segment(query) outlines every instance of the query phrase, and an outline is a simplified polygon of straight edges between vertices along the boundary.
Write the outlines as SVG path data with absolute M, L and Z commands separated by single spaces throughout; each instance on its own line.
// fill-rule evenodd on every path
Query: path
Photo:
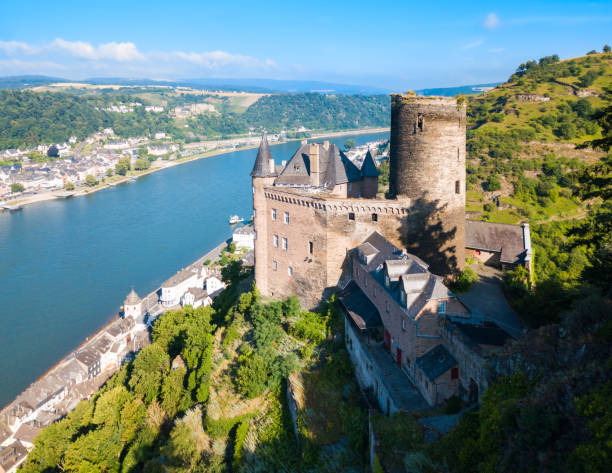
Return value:
M 494 322 L 514 337 L 519 336 L 525 325 L 511 308 L 507 302 L 502 290 L 503 282 L 503 272 L 496 268 L 481 264 L 474 264 L 471 266 L 479 275 L 479 281 L 473 285 L 467 293 L 459 294 L 458 298 L 467 305 L 471 310 L 476 310 L 484 315 L 485 319 Z

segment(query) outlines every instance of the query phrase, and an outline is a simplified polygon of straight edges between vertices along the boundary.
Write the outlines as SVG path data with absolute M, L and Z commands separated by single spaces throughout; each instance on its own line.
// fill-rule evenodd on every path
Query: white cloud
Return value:
M 500 53 L 504 51 L 504 48 L 492 48 L 487 51 L 490 53 L 491 53 L 495 54 Z
M 498 16 L 494 13 L 489 13 L 484 21 L 483 25 L 488 29 L 494 29 L 500 24 L 500 20 Z
M 0 41 L 0 51 L 7 55 L 20 55 L 18 54 L 29 55 L 38 54 L 41 49 L 30 45 L 26 43 L 15 41 Z
M 118 43 L 114 42 L 105 43 L 96 47 L 87 42 L 77 41 L 72 42 L 57 38 L 46 47 L 50 50 L 62 52 L 68 54 L 77 58 L 94 60 L 107 59 L 121 62 L 139 60 L 146 58 L 141 54 L 133 43 L 129 42 Z
M 53 61 L 63 64 L 66 68 L 86 74 L 96 71 L 121 74 L 140 75 L 166 73 L 170 70 L 179 75 L 187 73 L 204 74 L 230 75 L 249 73 L 266 73 L 277 72 L 282 69 L 271 59 L 261 59 L 241 54 L 237 54 L 219 50 L 201 52 L 187 51 L 158 51 L 140 52 L 133 42 L 109 42 L 96 45 L 83 41 L 68 41 L 59 37 L 49 43 L 39 46 L 17 41 L 0 41 L 0 58 L 5 57 L 23 60 L 30 57 L 33 65 L 37 59 L 39 65 L 44 61 Z M 30 68 L 24 64 L 23 69 Z
M 484 44 L 484 40 L 476 40 L 476 41 L 469 43 L 466 44 L 461 47 L 461 49 L 467 50 L 468 49 L 472 49 L 480 46 Z

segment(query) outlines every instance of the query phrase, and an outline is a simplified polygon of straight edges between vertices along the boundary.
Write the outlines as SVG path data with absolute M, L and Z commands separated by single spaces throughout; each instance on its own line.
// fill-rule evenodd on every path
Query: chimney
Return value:
M 310 165 L 311 183 L 312 185 L 318 187 L 320 184 L 319 147 L 319 145 L 315 143 L 310 143 L 309 148 Z
M 281 164 L 283 168 L 285 167 L 287 162 L 285 161 L 287 160 L 283 160 L 282 159 Z
M 324 141 L 323 146 L 325 150 L 329 149 L 329 145 L 330 145 L 329 141 L 325 140 L 327 141 Z
M 304 140 L 301 140 L 301 144 L 302 146 L 307 144 L 307 140 L 306 139 L 302 139 Z
M 275 164 L 274 159 L 269 159 L 268 162 L 269 168 L 269 172 L 270 174 L 274 174 L 275 172 Z

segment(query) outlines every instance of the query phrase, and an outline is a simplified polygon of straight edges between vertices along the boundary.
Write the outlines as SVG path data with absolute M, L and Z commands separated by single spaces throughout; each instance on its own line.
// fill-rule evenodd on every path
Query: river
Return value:
M 6 404 L 113 316 L 132 286 L 140 295 L 148 294 L 179 269 L 189 264 L 232 234 L 227 218 L 234 213 L 246 218 L 252 214 L 250 172 L 258 149 L 249 149 L 189 162 L 142 177 L 136 181 L 80 197 L 31 204 L 16 213 L 0 212 L 0 408 Z M 388 137 L 388 132 L 330 138 L 329 141 L 341 146 L 347 138 L 354 138 L 357 145 Z M 276 162 L 289 159 L 299 146 L 299 142 L 289 142 L 271 147 Z

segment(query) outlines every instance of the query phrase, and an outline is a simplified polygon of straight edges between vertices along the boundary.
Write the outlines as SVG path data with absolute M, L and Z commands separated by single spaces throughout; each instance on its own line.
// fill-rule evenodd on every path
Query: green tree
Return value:
M 136 170 L 145 170 L 149 168 L 150 167 L 150 163 L 149 161 L 145 159 L 140 158 L 135 161 L 134 168 Z
M 355 147 L 356 143 L 354 139 L 350 138 L 351 139 L 347 139 L 344 143 L 344 147 L 347 151 Z
M 48 148 L 47 152 L 47 156 L 52 158 L 56 158 L 59 157 L 59 151 L 56 145 L 52 145 Z
M 268 377 L 268 371 L 264 359 L 256 353 L 244 356 L 241 356 L 240 364 L 237 373 L 236 383 L 239 391 L 248 398 L 253 398 L 259 396 L 266 388 Z
M 490 175 L 486 183 L 486 190 L 489 191 L 496 191 L 501 189 L 501 182 L 498 176 L 496 175 Z
M 112 177 L 114 173 L 113 169 L 112 168 L 108 168 L 106 172 L 106 176 L 108 177 Z
M 608 53 L 612 51 L 611 47 L 607 44 L 603 46 L 603 51 L 604 53 Z
M 161 406 L 168 414 L 171 418 L 175 417 L 177 413 L 185 409 L 189 406 L 189 400 L 186 395 L 184 387 L 184 379 L 187 371 L 183 368 L 179 368 L 172 371 L 164 377 L 161 388 Z
M 75 188 L 74 184 L 71 182 L 66 182 L 65 186 L 65 190 L 70 191 L 74 190 Z
M 134 361 L 133 370 L 129 381 L 129 385 L 136 396 L 148 404 L 154 400 L 158 395 L 163 375 L 167 371 L 169 364 L 169 357 L 162 347 L 157 344 L 152 344 L 140 350 L 141 351 Z
M 85 180 L 87 186 L 92 187 L 98 184 L 98 182 L 93 175 L 87 175 Z
M 131 168 L 130 158 L 125 157 L 124 158 L 120 158 L 115 166 L 115 170 L 116 174 L 120 175 L 125 176 L 127 173 Z
M 10 186 L 11 192 L 14 193 L 22 192 L 26 189 L 25 188 L 22 183 L 12 183 Z

